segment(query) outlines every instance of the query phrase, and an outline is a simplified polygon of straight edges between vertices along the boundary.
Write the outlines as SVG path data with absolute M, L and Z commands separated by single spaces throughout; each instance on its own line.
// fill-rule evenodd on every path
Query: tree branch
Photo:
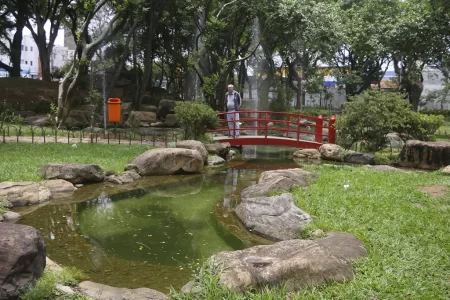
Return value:
M 222 8 L 221 8 L 216 16 L 216 18 L 220 18 L 219 17 L 221 13 L 225 7 L 234 3 L 238 1 L 236 0 L 234 0 L 230 2 L 223 5 Z

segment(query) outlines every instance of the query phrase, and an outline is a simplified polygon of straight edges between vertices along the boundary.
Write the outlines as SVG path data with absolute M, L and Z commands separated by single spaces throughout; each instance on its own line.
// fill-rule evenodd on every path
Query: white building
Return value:
M 21 67 L 21 76 L 27 78 L 34 78 L 36 79 L 41 77 L 39 64 L 40 64 L 39 56 L 39 52 L 35 42 L 31 35 L 24 35 L 22 40 Z M 73 57 L 74 50 L 69 50 L 67 47 L 56 45 L 53 48 L 51 57 L 50 58 L 50 66 L 51 70 L 56 67 L 60 68 L 69 60 Z M 9 55 L 4 54 L 0 54 L 0 59 L 2 62 L 11 66 Z M 0 68 L 0 77 L 8 77 L 9 73 L 5 69 Z
M 68 61 L 72 59 L 74 54 L 74 50 L 69 50 L 67 47 L 56 45 L 53 48 L 50 63 L 50 69 L 52 70 L 55 68 L 60 68 Z
M 39 52 L 35 43 L 31 35 L 23 36 L 21 50 L 22 50 L 21 59 L 21 73 L 22 77 L 31 78 L 38 78 L 39 74 Z M 1 54 L 0 57 L 1 61 L 6 64 L 11 66 L 10 58 L 9 55 Z M 3 69 L 0 69 L 0 77 L 8 77 L 9 75 L 7 71 Z

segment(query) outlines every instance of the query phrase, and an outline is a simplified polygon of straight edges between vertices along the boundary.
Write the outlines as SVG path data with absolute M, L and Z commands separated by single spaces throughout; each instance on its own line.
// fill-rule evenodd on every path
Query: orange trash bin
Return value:
M 118 98 L 109 98 L 108 101 L 108 121 L 111 123 L 119 123 L 121 119 L 121 100 Z

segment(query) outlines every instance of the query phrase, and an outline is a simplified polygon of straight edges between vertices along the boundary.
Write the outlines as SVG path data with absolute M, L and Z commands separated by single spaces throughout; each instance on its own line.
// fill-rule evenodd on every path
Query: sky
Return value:
M 64 29 L 60 29 L 58 32 L 58 33 L 57 37 L 55 41 L 55 45 L 64 46 Z M 44 27 L 48 36 L 49 33 L 50 31 L 50 24 L 48 21 L 47 23 Z M 23 33 L 25 35 L 31 35 L 31 33 L 29 29 L 28 28 L 24 28 Z

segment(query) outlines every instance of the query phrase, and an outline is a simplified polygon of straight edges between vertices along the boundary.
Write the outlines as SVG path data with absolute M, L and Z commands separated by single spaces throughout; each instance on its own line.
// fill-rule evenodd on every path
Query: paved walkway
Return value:
M 176 145 L 175 141 L 169 141 L 165 142 L 160 140 L 153 141 L 150 136 L 149 139 L 143 138 L 142 143 L 141 140 L 117 139 L 109 139 L 97 138 L 93 137 L 93 139 L 87 137 L 83 138 L 75 137 L 76 138 L 68 137 L 70 138 L 61 136 L 56 138 L 56 140 L 54 136 L 43 137 L 41 136 L 33 138 L 29 136 L 21 136 L 19 137 L 15 136 L 7 137 L 0 137 L 0 144 L 3 143 L 50 143 L 73 144 L 77 144 L 79 143 L 88 144 L 92 143 L 97 144 L 110 144 L 133 145 L 142 145 L 162 147 L 172 147 Z

